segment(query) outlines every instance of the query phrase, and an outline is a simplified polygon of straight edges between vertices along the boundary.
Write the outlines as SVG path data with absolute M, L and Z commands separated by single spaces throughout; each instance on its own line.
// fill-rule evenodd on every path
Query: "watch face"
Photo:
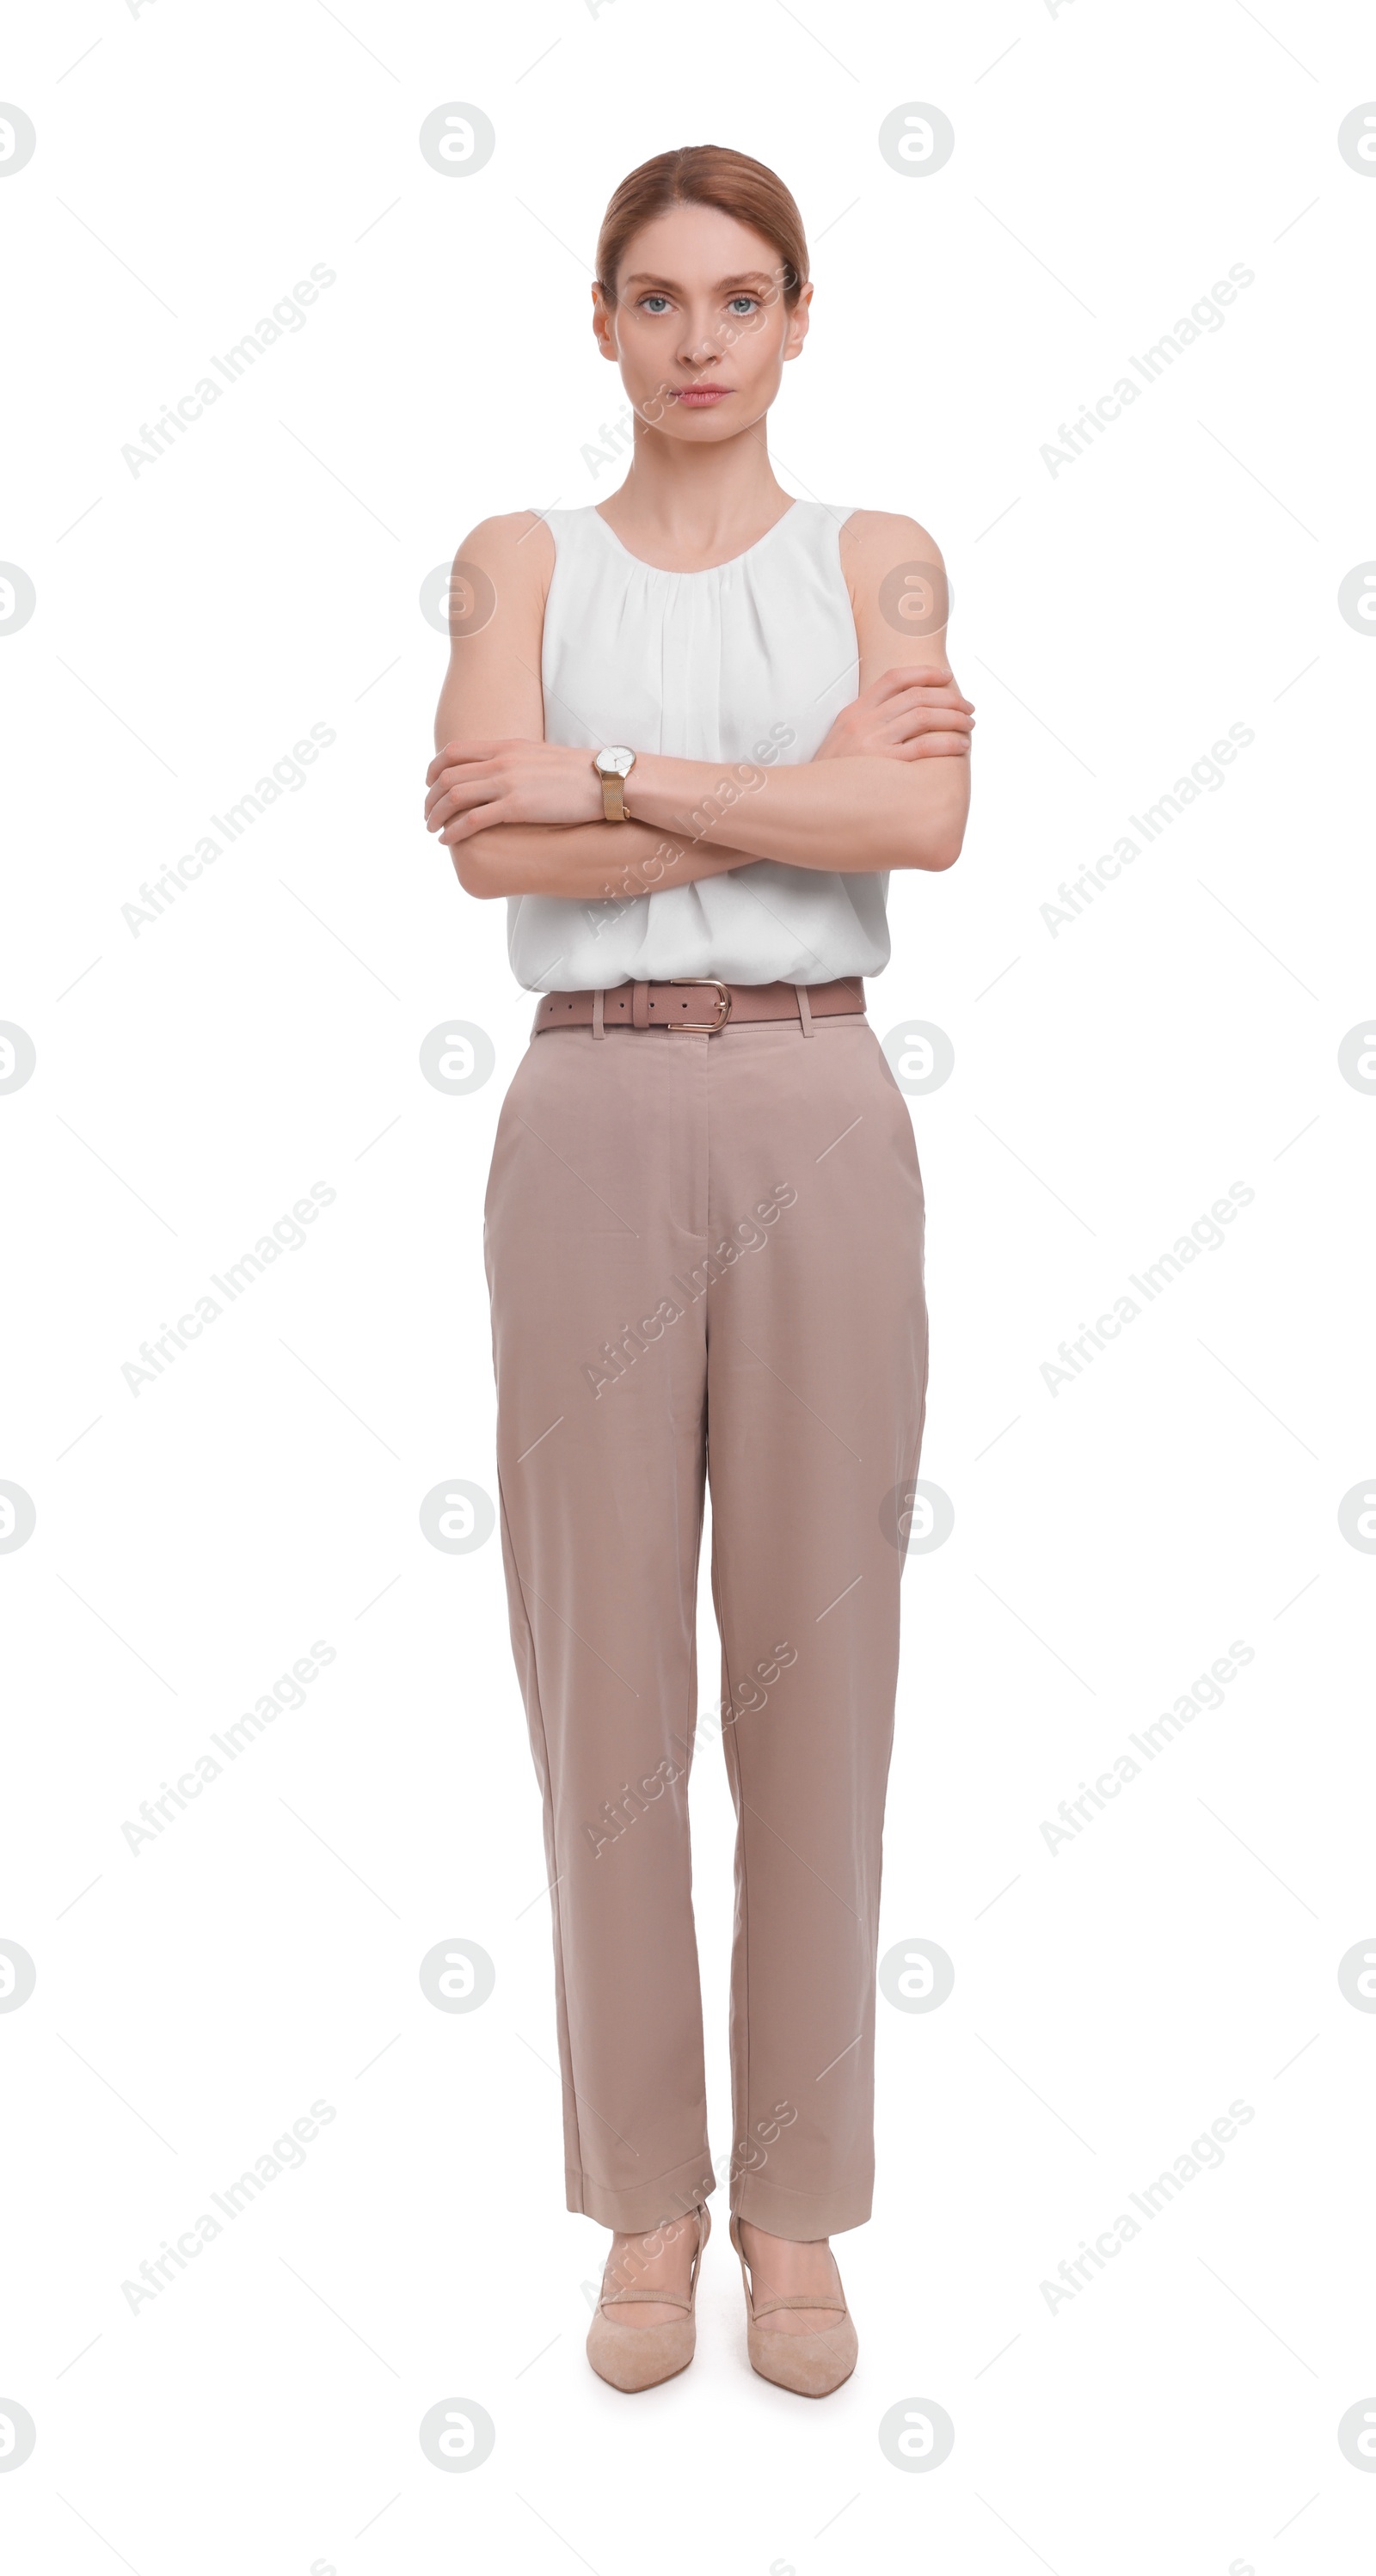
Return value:
M 628 775 L 635 758 L 634 751 L 623 746 L 610 746 L 598 752 L 596 765 L 599 769 L 624 777 Z

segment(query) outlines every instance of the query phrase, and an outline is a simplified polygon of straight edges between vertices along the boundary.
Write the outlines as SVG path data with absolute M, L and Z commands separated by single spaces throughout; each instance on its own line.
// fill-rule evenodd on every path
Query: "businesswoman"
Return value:
M 553 1921 L 568 2204 L 614 2230 L 588 2358 L 619 2389 L 653 2386 L 692 2359 L 696 2279 L 716 2176 L 708 2143 L 686 1792 L 696 1713 L 695 1598 L 705 1477 L 710 1477 L 723 1743 L 737 1819 L 730 2037 L 735 2122 L 729 2188 L 753 2368 L 799 2394 L 826 2395 L 854 2369 L 857 2342 L 828 2240 L 871 2214 L 875 1973 L 883 1809 L 893 1727 L 904 1516 L 918 1462 L 927 1377 L 922 1190 L 908 1112 L 865 1013 L 863 979 L 886 965 L 889 872 L 948 868 L 963 842 L 973 715 L 945 660 L 945 577 L 934 539 L 909 517 L 789 498 L 771 469 L 766 423 L 786 366 L 803 356 L 813 290 L 799 209 L 774 173 L 735 151 L 702 145 L 659 154 L 615 190 L 599 239 L 592 329 L 634 412 L 634 454 L 622 487 L 596 505 L 485 519 L 462 541 L 451 587 L 453 652 L 439 707 L 426 814 L 470 896 L 507 899 L 510 964 L 537 1000 L 532 1037 L 500 1113 L 485 1214 L 498 1404 L 498 1472 L 511 1630 L 543 1800 Z

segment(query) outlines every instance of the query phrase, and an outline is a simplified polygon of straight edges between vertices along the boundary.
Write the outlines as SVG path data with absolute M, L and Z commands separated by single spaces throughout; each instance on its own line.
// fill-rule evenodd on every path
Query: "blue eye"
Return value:
M 757 308 L 758 299 L 747 295 L 731 298 L 729 308 L 734 312 L 738 311 L 743 307 L 752 312 Z
M 667 309 L 668 299 L 664 295 L 654 294 L 642 298 L 642 303 L 648 310 L 651 306 Z

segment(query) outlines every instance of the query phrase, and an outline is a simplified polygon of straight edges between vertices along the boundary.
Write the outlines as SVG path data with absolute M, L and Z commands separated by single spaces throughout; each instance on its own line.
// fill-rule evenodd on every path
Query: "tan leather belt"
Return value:
M 859 977 L 803 986 L 781 981 L 758 985 L 730 984 L 717 979 L 684 977 L 660 982 L 626 983 L 613 988 L 547 993 L 538 1004 L 531 1036 L 558 1028 L 590 1026 L 597 1037 L 612 1028 L 716 1034 L 729 1023 L 794 1019 L 801 1022 L 804 1034 L 809 1034 L 813 1016 L 863 1016 L 866 1008 L 863 981 Z

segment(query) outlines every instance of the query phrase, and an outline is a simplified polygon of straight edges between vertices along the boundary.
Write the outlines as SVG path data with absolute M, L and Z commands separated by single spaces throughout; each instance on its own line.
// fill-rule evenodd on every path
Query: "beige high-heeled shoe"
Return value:
M 752 2369 L 772 2383 L 810 2397 L 826 2396 L 845 2383 L 854 2370 L 858 2356 L 858 2337 L 847 2306 L 837 2266 L 838 2298 L 829 2298 L 811 2292 L 771 2298 L 756 2305 L 736 2214 L 730 2218 L 730 2237 L 740 2259 L 747 2311 L 747 2350 Z M 761 2329 L 759 2319 L 781 2309 L 836 2309 L 841 2321 L 835 2326 L 797 2335 Z
M 698 2220 L 698 2241 L 693 2257 L 687 2299 L 662 2288 L 628 2288 L 608 2294 L 604 2287 L 588 2333 L 586 2349 L 591 2366 L 605 2381 L 628 2394 L 656 2385 L 687 2369 L 695 2350 L 695 2298 L 702 2253 L 710 2232 L 711 2214 L 705 2202 L 686 2214 Z M 607 2313 L 615 2305 L 634 2302 L 679 2306 L 685 2310 L 684 2318 L 646 2327 L 632 2327 L 619 2322 Z

